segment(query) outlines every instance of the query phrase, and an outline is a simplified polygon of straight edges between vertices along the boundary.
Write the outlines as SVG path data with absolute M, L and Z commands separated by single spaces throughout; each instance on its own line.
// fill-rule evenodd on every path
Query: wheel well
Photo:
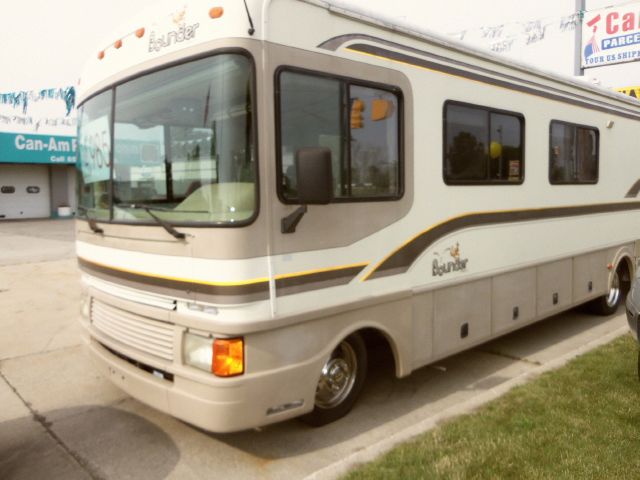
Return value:
M 623 293 L 625 294 L 629 292 L 632 279 L 633 266 L 631 260 L 628 256 L 624 256 L 619 262 L 617 268 L 618 273 L 621 283 L 621 288 Z
M 358 331 L 364 340 L 367 351 L 368 361 L 370 370 L 382 372 L 386 374 L 387 370 L 396 376 L 398 367 L 396 353 L 393 348 L 391 341 L 385 333 L 374 328 L 367 328 Z

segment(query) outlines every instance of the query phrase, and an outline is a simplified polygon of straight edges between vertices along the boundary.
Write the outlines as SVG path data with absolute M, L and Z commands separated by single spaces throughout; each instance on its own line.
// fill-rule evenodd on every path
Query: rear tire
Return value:
M 342 418 L 351 410 L 363 388 L 367 371 L 367 352 L 365 344 L 360 334 L 354 333 L 343 340 L 333 351 L 323 366 L 316 390 L 314 405 L 314 410 L 299 419 L 305 423 L 315 427 L 322 426 Z
M 623 287 L 623 283 L 621 267 L 617 267 L 619 268 L 614 272 L 609 289 L 608 293 L 591 301 L 588 305 L 589 309 L 592 313 L 604 316 L 610 315 L 616 312 L 619 306 L 622 302 L 626 293 Z

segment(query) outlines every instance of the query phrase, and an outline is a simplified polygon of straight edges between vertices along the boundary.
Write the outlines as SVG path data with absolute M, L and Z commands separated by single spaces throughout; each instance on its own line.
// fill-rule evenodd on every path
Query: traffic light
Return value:
M 364 124 L 364 120 L 363 113 L 365 109 L 365 105 L 364 101 L 358 98 L 352 99 L 351 109 L 350 124 L 352 129 L 356 129 L 363 128 Z

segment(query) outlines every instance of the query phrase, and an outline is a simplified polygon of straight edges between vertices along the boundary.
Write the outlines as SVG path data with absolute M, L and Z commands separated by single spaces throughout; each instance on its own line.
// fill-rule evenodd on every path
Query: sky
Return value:
M 104 3 L 93 0 L 5 0 L 0 21 L 0 61 L 3 73 L 0 77 L 0 92 L 72 85 L 76 84 L 85 60 L 99 50 L 118 26 L 131 16 L 151 5 L 157 4 L 158 0 L 110 0 Z M 469 30 L 470 34 L 480 35 L 480 27 L 501 25 L 567 15 L 574 11 L 576 0 L 391 0 L 351 0 L 370 9 L 377 9 L 399 19 L 409 19 L 437 32 L 448 33 Z M 551 40 L 516 49 L 509 53 L 515 58 L 566 74 L 572 71 L 570 48 L 560 54 Z M 631 83 L 640 85 L 640 62 L 621 67 Z M 613 4 L 629 3 L 623 0 L 586 0 L 587 9 L 598 8 Z M 572 33 L 565 33 L 561 41 L 570 41 Z M 604 76 L 593 69 L 586 74 Z
M 98 51 L 103 40 L 122 23 L 126 16 L 153 4 L 155 0 L 110 0 L 106 1 L 86 0 L 4 0 L 0 24 L 0 64 L 3 72 L 0 78 L 0 92 L 72 85 L 76 84 L 85 60 Z

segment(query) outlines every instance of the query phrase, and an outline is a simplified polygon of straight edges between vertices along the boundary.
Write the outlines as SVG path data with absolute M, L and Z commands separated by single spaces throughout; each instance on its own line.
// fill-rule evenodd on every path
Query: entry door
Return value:
M 0 165 L 0 219 L 43 218 L 50 218 L 50 191 L 48 166 L 40 165 Z

